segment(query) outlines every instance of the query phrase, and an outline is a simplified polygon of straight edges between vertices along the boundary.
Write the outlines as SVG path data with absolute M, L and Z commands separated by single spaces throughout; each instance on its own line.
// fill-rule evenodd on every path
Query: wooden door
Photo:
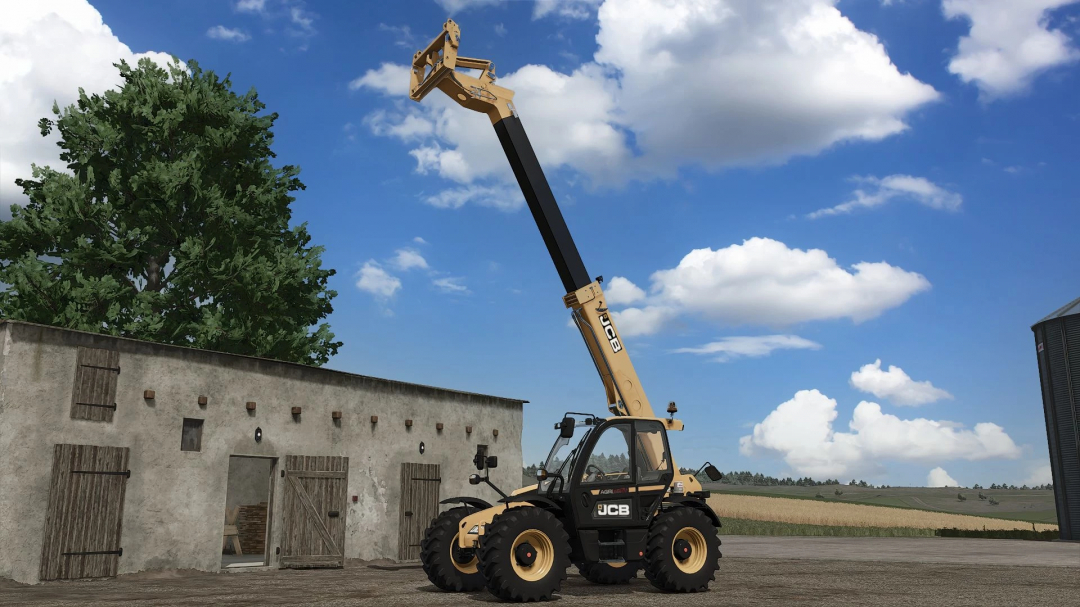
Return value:
M 285 481 L 280 566 L 287 568 L 343 567 L 347 504 L 348 458 L 331 456 L 304 456 L 290 455 L 285 457 L 283 472 Z
M 111 350 L 93 348 L 79 347 L 77 354 L 77 366 L 72 395 L 71 418 L 111 422 L 116 408 L 116 396 L 118 376 L 120 372 L 119 359 L 119 352 Z
M 121 534 L 125 488 L 130 474 L 128 468 L 129 448 L 64 444 L 57 444 L 54 448 L 52 479 L 47 509 L 39 576 L 41 580 L 111 577 L 117 574 L 119 559 L 122 555 Z
M 440 466 L 436 464 L 403 463 L 401 470 L 401 484 L 402 490 L 400 507 L 399 558 L 403 560 L 415 560 L 420 558 L 420 543 L 428 526 L 439 513 L 440 475 Z

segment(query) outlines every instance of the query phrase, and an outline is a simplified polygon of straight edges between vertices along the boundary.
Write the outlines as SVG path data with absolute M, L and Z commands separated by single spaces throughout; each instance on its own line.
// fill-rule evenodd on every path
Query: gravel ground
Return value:
M 835 537 L 811 558 L 787 559 L 783 542 L 777 542 L 772 550 L 758 538 L 743 538 L 741 551 L 738 536 L 724 538 L 726 556 L 710 592 L 677 597 L 678 606 L 823 604 L 828 605 L 860 605 L 1009 606 L 1034 605 L 1049 607 L 1073 605 L 1080 582 L 1080 546 L 1073 544 L 1061 553 L 1065 560 L 1051 565 L 1017 565 L 857 560 L 835 560 L 830 552 L 846 545 Z M 342 570 L 257 570 L 220 574 L 186 571 L 131 574 L 108 580 L 52 582 L 31 587 L 0 581 L 0 605 L 66 606 L 119 604 L 164 606 L 215 605 L 359 605 L 398 606 L 457 605 L 496 601 L 486 592 L 459 594 L 440 592 L 431 585 L 418 565 L 352 561 Z M 672 605 L 673 596 L 658 592 L 643 578 L 624 586 L 597 586 L 588 582 L 572 572 L 554 602 L 565 605 Z M 1029 541 L 1016 550 L 1038 552 L 1050 544 Z M 994 540 L 978 540 L 991 552 Z M 945 549 L 956 550 L 959 544 L 940 544 Z M 1072 549 L 1076 549 L 1076 565 L 1072 564 Z M 931 552 L 943 549 L 927 544 Z M 855 542 L 865 538 L 842 538 Z M 735 556 L 741 552 L 756 556 Z

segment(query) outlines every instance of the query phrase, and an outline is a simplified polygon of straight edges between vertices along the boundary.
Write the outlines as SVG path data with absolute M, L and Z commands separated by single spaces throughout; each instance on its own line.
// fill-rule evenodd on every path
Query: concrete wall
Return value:
M 521 465 L 522 401 L 433 388 L 254 358 L 208 352 L 21 323 L 0 323 L 0 534 L 0 576 L 22 582 L 37 582 L 54 444 L 65 443 L 130 447 L 130 475 L 125 496 L 120 573 L 157 569 L 189 568 L 213 572 L 219 569 L 230 456 L 338 455 L 350 457 L 345 558 L 397 558 L 401 463 L 441 463 L 441 496 L 474 495 L 491 501 L 499 497 L 487 487 L 467 485 L 476 443 L 485 443 L 501 462 L 491 475 L 498 485 L 517 487 Z M 119 349 L 121 373 L 118 378 L 117 407 L 112 423 L 69 419 L 78 346 Z M 180 451 L 182 420 L 186 417 L 205 419 L 200 453 Z M 270 551 L 279 544 L 284 483 L 275 482 Z M 146 388 L 157 392 L 154 400 L 143 400 Z M 261 444 L 254 441 L 256 426 L 264 431 Z M 290 415 L 292 406 L 303 407 L 299 419 Z M 210 397 L 206 407 L 196 404 L 200 394 Z M 333 422 L 331 411 L 343 411 L 343 420 Z M 256 401 L 256 412 L 245 410 L 246 401 Z M 419 454 L 419 442 L 426 442 L 425 454 Z
M 242 505 L 255 505 L 268 500 L 270 485 L 270 476 L 274 461 L 269 458 L 260 458 L 235 456 L 230 457 L 226 506 L 227 510 Z

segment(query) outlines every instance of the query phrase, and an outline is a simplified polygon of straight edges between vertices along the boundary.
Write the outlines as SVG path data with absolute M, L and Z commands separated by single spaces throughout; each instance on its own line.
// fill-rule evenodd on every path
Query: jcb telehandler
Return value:
M 567 292 L 563 299 L 582 335 L 606 389 L 610 418 L 570 412 L 554 427 L 560 433 L 537 477 L 538 483 L 507 495 L 491 483 L 485 470 L 498 462 L 480 447 L 473 462 L 484 475 L 472 474 L 470 484 L 487 483 L 503 497 L 496 506 L 474 497 L 443 499 L 442 504 L 458 504 L 432 521 L 421 544 L 423 568 L 433 584 L 446 591 L 474 591 L 485 587 L 499 599 L 517 601 L 546 600 L 559 590 L 571 562 L 588 581 L 604 584 L 627 583 L 641 568 L 650 582 L 664 591 L 693 592 L 706 590 L 719 566 L 718 518 L 705 501 L 708 496 L 694 474 L 682 474 L 671 456 L 667 432 L 684 429 L 674 403 L 668 405 L 669 418 L 655 416 L 606 305 L 600 278 L 590 279 L 512 103 L 513 91 L 495 85 L 494 65 L 490 61 L 458 56 L 460 28 L 449 19 L 438 37 L 413 57 L 410 97 L 418 102 L 437 87 L 465 108 L 488 114 Z M 702 469 L 715 481 L 721 476 L 708 462 Z M 477 76 L 460 69 L 479 71 Z

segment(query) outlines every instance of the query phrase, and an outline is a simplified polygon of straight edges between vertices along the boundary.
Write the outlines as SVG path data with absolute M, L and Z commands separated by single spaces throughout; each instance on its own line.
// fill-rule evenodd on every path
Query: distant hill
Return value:
M 715 497 L 726 493 L 803 499 L 819 501 L 883 506 L 1016 520 L 1057 525 L 1053 490 L 928 488 L 922 487 L 901 487 L 877 488 L 846 485 L 823 485 L 810 487 L 737 485 L 704 482 L 704 487 L 712 492 Z M 957 494 L 962 494 L 966 499 L 961 501 Z M 980 493 L 987 499 L 980 499 Z

